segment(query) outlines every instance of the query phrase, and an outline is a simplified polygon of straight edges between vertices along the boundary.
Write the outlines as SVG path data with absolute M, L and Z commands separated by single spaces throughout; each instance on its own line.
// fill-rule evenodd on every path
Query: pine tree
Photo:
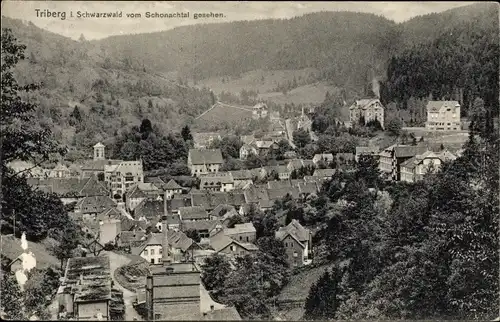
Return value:
M 315 284 L 313 284 L 310 290 L 304 306 L 305 311 L 304 315 L 304 319 L 309 320 L 319 320 L 332 319 L 334 318 L 340 303 L 341 302 L 337 299 L 340 289 L 341 274 L 338 268 L 333 268 L 331 272 L 326 271 Z
M 183 127 L 181 131 L 181 135 L 184 141 L 189 141 L 193 140 L 193 138 L 190 129 L 188 125 L 187 125 Z

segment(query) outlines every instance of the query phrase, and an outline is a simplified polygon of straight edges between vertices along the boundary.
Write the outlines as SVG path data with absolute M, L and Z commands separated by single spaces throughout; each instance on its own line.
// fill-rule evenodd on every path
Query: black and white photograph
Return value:
M 1 2 L 0 217 L 0 316 L 2 320 L 121 321 L 254 321 L 431 320 L 500 321 L 500 164 L 499 91 L 500 15 L 498 2 L 222 1 L 5 1 Z

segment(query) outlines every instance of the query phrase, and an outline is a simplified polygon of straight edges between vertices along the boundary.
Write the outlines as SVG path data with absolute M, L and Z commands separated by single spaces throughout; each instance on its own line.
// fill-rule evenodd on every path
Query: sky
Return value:
M 397 22 L 402 22 L 419 15 L 444 11 L 449 9 L 474 3 L 474 2 L 329 2 L 276 2 L 238 1 L 11 1 L 7 0 L 1 2 L 2 15 L 26 21 L 31 21 L 37 26 L 74 39 L 78 39 L 82 33 L 87 40 L 100 39 L 113 35 L 154 32 L 171 29 L 175 27 L 199 23 L 207 23 L 276 18 L 289 18 L 313 12 L 324 11 L 345 11 L 366 12 L 384 16 Z M 84 12 L 105 12 L 110 13 L 121 12 L 122 17 L 100 18 L 77 18 L 77 11 Z M 189 13 L 189 18 L 146 18 L 146 12 L 169 13 Z M 194 19 L 195 13 L 212 13 L 221 13 L 221 17 L 213 17 Z M 65 13 L 65 20 L 61 14 L 57 17 L 43 17 L 39 14 L 47 10 L 52 13 L 56 12 Z M 140 13 L 142 18 L 129 18 L 126 14 Z

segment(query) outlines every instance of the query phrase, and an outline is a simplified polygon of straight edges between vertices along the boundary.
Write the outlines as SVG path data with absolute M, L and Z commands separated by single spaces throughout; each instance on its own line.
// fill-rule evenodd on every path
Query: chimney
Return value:
M 167 218 L 169 214 L 168 207 L 167 199 L 165 197 L 164 200 L 164 213 L 161 220 L 162 220 L 162 232 L 163 236 L 162 243 L 162 257 L 163 265 L 166 266 L 170 264 L 171 260 L 169 253 L 168 229 Z

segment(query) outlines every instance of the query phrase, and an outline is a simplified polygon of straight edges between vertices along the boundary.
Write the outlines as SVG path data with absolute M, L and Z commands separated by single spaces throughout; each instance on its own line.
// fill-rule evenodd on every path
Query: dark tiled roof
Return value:
M 288 194 L 290 194 L 291 195 L 293 199 L 295 199 L 299 198 L 300 194 L 300 192 L 298 188 L 294 187 L 290 188 L 285 188 L 271 189 L 267 189 L 269 200 L 273 200 L 280 199 L 284 197 Z
M 123 160 L 89 160 L 80 168 L 84 171 L 104 171 L 105 166 L 108 165 L 116 165 L 120 164 Z
M 89 196 L 102 196 L 109 195 L 109 191 L 103 184 L 99 182 L 95 176 L 90 176 L 92 177 L 82 179 L 78 178 L 59 178 L 39 179 L 31 178 L 27 179 L 28 184 L 33 187 L 43 186 L 45 190 L 55 193 L 62 196 L 69 195 L 74 195 L 78 197 Z
M 286 227 L 281 227 L 276 233 L 276 237 L 281 240 L 286 237 L 286 235 L 290 234 L 295 236 L 298 241 L 305 243 L 309 240 L 310 231 L 302 226 L 297 220 L 293 219 Z
M 203 206 L 193 206 L 191 207 L 180 207 L 179 209 L 179 213 L 183 221 L 184 220 L 208 219 L 209 215 Z
M 190 149 L 189 152 L 190 160 L 191 158 L 191 163 L 195 165 L 208 164 L 222 164 L 223 160 L 222 155 L 220 149 Z
M 218 220 L 200 220 L 198 221 L 183 221 L 182 224 L 182 231 L 193 230 L 200 231 L 205 230 L 212 231 L 217 225 L 221 225 L 222 228 L 222 223 Z
M 221 217 L 226 213 L 236 208 L 233 207 L 235 206 L 225 204 L 221 204 L 217 206 L 211 213 L 212 216 Z
M 166 190 L 176 190 L 181 189 L 183 188 L 172 179 L 168 181 L 169 182 L 162 187 Z
M 134 216 L 137 220 L 138 219 L 143 216 L 147 219 L 150 220 L 157 217 L 161 216 L 164 212 L 164 202 L 160 200 L 154 200 L 144 199 L 144 200 L 140 202 L 138 206 L 134 209 Z
M 405 157 L 412 157 L 418 154 L 421 154 L 427 151 L 427 147 L 423 146 L 396 146 L 394 149 L 396 158 Z
M 192 193 L 192 202 L 193 206 L 201 206 L 208 210 L 213 210 L 218 206 L 222 204 L 227 204 L 235 206 L 239 206 L 246 202 L 243 193 L 237 192 L 210 192 L 202 192 Z
M 253 176 L 250 170 L 237 170 L 233 171 L 230 171 L 231 174 L 234 180 L 245 180 L 252 179 Z
M 335 169 L 316 169 L 313 174 L 314 177 L 319 177 L 321 178 L 326 177 L 330 177 L 334 175 L 336 171 Z
M 452 108 L 454 109 L 456 105 L 460 105 L 458 101 L 429 101 L 427 104 L 427 111 L 432 112 L 439 112 L 440 110 L 443 106 L 446 108 Z
M 116 207 L 116 203 L 112 199 L 107 196 L 94 196 L 92 197 L 85 197 L 77 202 L 76 208 L 80 209 L 82 213 L 86 214 L 87 213 L 100 213 L 107 209 L 111 207 Z
M 75 257 L 68 260 L 65 278 L 66 285 L 71 285 L 76 288 L 74 300 L 76 302 L 111 300 L 111 287 L 110 264 L 109 257 L 105 256 L 101 257 Z M 79 280 L 83 281 L 81 285 L 78 285 Z
M 274 181 L 268 181 L 267 186 L 267 187 L 271 189 L 290 188 L 292 187 L 291 181 L 287 180 L 280 180 L 282 181 L 276 180 L 272 180 Z

